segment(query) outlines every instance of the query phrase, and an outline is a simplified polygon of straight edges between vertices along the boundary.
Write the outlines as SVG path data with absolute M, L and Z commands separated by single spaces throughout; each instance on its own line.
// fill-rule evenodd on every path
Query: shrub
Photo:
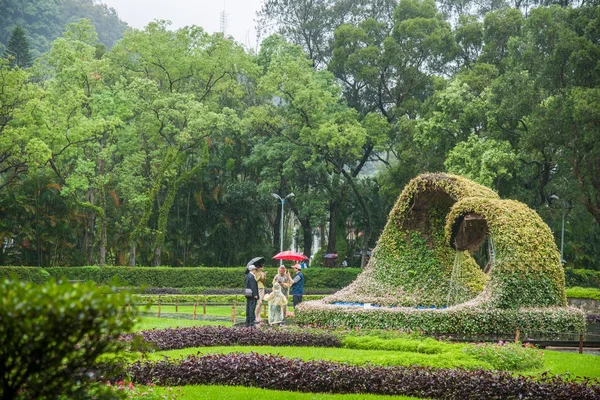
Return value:
M 566 293 L 567 297 L 572 298 L 589 299 L 600 300 L 600 289 L 596 288 L 591 288 L 573 287 L 566 289 Z
M 541 368 L 544 364 L 543 353 L 532 345 L 528 344 L 505 342 L 501 341 L 497 343 L 482 343 L 469 345 L 463 350 L 468 354 L 482 361 L 488 362 L 494 369 L 506 371 L 518 371 L 533 368 Z
M 198 327 L 176 328 L 159 330 L 141 331 L 134 335 L 123 335 L 122 339 L 131 340 L 139 335 L 149 343 L 153 345 L 159 350 L 168 350 L 194 347 L 217 346 L 249 345 L 258 346 L 264 345 L 277 346 L 299 346 L 322 347 L 341 347 L 341 342 L 336 336 L 324 333 L 320 334 L 300 332 L 289 332 L 276 329 L 261 330 L 250 328 L 230 328 L 219 326 L 200 326 Z
M 155 382 L 161 385 L 234 385 L 293 391 L 339 393 L 366 393 L 392 395 L 403 395 L 436 399 L 504 399 L 509 398 L 532 399 L 597 399 L 600 394 L 600 387 L 587 382 L 576 383 L 566 382 L 559 377 L 544 376 L 536 380 L 497 371 L 467 371 L 460 369 L 438 369 L 423 367 L 389 367 L 355 366 L 323 361 L 304 361 L 269 355 L 231 353 L 224 355 L 192 356 L 179 360 L 164 359 L 158 362 L 140 361 L 128 366 L 128 374 L 135 383 Z
M 345 336 L 342 341 L 343 347 L 354 349 L 375 350 L 388 350 L 420 353 L 427 354 L 436 354 L 450 350 L 450 345 L 431 338 L 415 339 L 406 338 L 384 339 L 374 336 Z
M 45 282 L 50 279 L 50 274 L 42 268 L 36 267 L 6 267 L 2 266 L 4 267 L 0 267 L 0 280 L 7 279 L 13 277 L 18 280 L 40 284 Z
M 566 285 L 572 287 L 578 286 L 581 287 L 591 287 L 600 288 L 600 271 L 591 270 L 583 269 L 579 269 L 565 268 L 565 277 Z
M 514 334 L 517 328 L 523 331 L 545 331 L 558 333 L 569 332 L 585 332 L 585 314 L 580 310 L 568 307 L 507 309 L 459 307 L 444 309 L 386 308 L 382 307 L 367 309 L 359 307 L 346 307 L 327 304 L 320 300 L 302 303 L 296 307 L 295 322 L 300 325 L 334 328 L 341 327 L 372 329 L 401 329 L 419 331 L 429 334 Z
M 5 280 L 0 283 L 0 385 L 0 399 L 11 399 L 20 396 L 26 398 L 55 398 L 60 395 L 76 396 L 86 389 L 87 384 L 93 376 L 92 371 L 97 368 L 96 361 L 101 354 L 118 350 L 117 339 L 121 333 L 132 328 L 133 320 L 121 312 L 123 305 L 129 300 L 126 292 L 116 293 L 113 288 L 97 287 L 93 284 L 78 284 L 47 282 L 39 286 L 29 283 Z
M 158 288 L 178 288 L 199 287 L 222 288 L 242 288 L 244 283 L 244 268 L 206 268 L 202 267 L 192 268 L 150 267 L 106 267 L 89 266 L 85 267 L 55 267 L 46 269 L 51 276 L 58 279 L 63 277 L 69 280 L 93 281 L 99 284 L 108 284 L 116 277 L 122 285 L 137 287 L 147 286 Z M 357 268 L 331 269 L 325 268 L 309 268 L 303 271 L 306 278 L 306 289 L 341 288 L 352 282 L 361 270 Z M 264 268 L 269 282 L 277 272 L 277 268 Z M 240 294 L 242 289 L 238 289 Z

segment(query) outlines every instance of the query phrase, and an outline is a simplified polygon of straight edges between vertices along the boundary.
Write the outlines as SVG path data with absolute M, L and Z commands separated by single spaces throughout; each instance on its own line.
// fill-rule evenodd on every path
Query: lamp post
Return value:
M 280 231 L 280 252 L 283 252 L 283 238 L 284 216 L 284 208 L 285 200 L 289 198 L 294 196 L 294 192 L 289 194 L 283 198 L 282 198 L 277 194 L 272 192 L 272 196 L 277 199 L 281 202 L 281 210 Z M 283 264 L 283 260 L 280 260 L 280 266 L 284 265 Z

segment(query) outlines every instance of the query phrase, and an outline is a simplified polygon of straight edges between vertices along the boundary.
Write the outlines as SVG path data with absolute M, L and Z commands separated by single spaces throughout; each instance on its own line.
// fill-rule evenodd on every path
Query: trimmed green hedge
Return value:
M 567 287 L 587 287 L 600 288 L 600 271 L 591 270 L 585 269 L 579 269 L 565 268 L 565 279 Z
M 36 267 L 0 267 L 0 281 L 9 278 L 13 276 L 20 281 L 30 282 L 38 284 L 44 283 L 50 279 L 50 274 L 42 268 Z
M 88 267 L 55 267 L 46 269 L 50 276 L 58 279 L 63 278 L 70 280 L 92 281 L 99 284 L 108 284 L 116 277 L 121 285 L 126 286 L 138 287 L 142 286 L 179 288 L 190 287 L 202 287 L 229 288 L 242 287 L 244 283 L 244 268 L 183 268 L 161 267 L 103 267 L 92 266 Z M 357 268 L 332 269 L 326 268 L 309 268 L 302 271 L 306 279 L 306 288 L 341 288 L 351 283 L 361 271 Z M 277 268 L 265 268 L 268 283 L 277 272 Z
M 568 307 L 504 309 L 479 309 L 466 307 L 435 310 L 431 309 L 381 308 L 366 309 L 359 307 L 345 307 L 326 304 L 319 300 L 307 303 L 301 303 L 296 309 L 295 323 L 305 325 L 331 328 L 402 329 L 407 329 L 432 334 L 513 334 L 518 327 L 523 334 L 540 332 L 551 333 L 584 332 L 586 327 L 585 316 L 582 311 Z
M 600 300 L 600 289 L 594 288 L 588 288 L 575 287 L 566 289 L 566 294 L 568 298 L 589 299 Z
M 199 296 L 191 295 L 160 295 L 161 303 L 175 303 L 176 301 L 180 304 L 187 303 L 194 303 L 197 298 L 199 306 L 203 305 L 204 298 L 208 304 L 233 304 L 236 299 L 240 303 L 246 301 L 244 296 L 241 294 L 237 296 L 233 295 L 197 295 Z M 157 304 L 158 302 L 159 295 L 133 295 L 133 301 L 142 304 Z M 304 295 L 303 298 L 304 301 L 323 299 L 324 295 Z M 291 305 L 292 296 L 290 294 L 289 299 Z

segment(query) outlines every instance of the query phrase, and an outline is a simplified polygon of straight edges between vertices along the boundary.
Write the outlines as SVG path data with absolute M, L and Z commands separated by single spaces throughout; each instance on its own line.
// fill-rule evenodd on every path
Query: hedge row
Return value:
M 233 268 L 203 268 L 142 267 L 110 266 L 103 267 L 93 266 L 84 267 L 53 267 L 44 269 L 33 267 L 0 267 L 0 278 L 9 277 L 11 272 L 15 272 L 20 280 L 42 283 L 50 278 L 85 281 L 92 281 L 98 284 L 109 284 L 116 276 L 120 285 L 135 287 L 147 286 L 157 288 L 186 288 L 193 287 L 216 288 L 234 288 L 243 286 L 245 268 L 241 267 Z M 354 280 L 361 270 L 357 268 L 331 269 L 326 268 L 309 268 L 302 271 L 306 278 L 306 289 L 322 289 L 326 288 L 337 289 L 345 287 Z M 277 268 L 265 268 L 268 281 L 277 273 Z
M 231 353 L 200 356 L 192 356 L 178 360 L 165 359 L 157 362 L 137 361 L 126 369 L 133 382 L 141 384 L 154 383 L 167 386 L 184 385 L 234 385 L 279 390 L 299 391 L 317 393 L 365 393 L 389 395 L 401 395 L 435 399 L 548 399 L 563 400 L 600 398 L 600 386 L 587 382 L 577 383 L 565 381 L 559 377 L 544 376 L 538 380 L 520 376 L 514 376 L 506 372 L 477 370 L 469 371 L 458 369 L 437 369 L 425 367 L 391 367 L 355 366 L 323 361 L 305 361 L 269 355 Z
M 577 269 L 565 268 L 565 278 L 566 286 L 571 287 L 585 287 L 600 288 L 600 271 L 591 270 L 583 269 Z
M 235 296 L 240 294 L 240 287 L 232 288 L 215 288 L 195 287 L 173 288 L 164 287 L 164 288 L 146 287 L 141 290 L 137 288 L 130 288 L 131 291 L 142 294 L 151 295 L 231 295 Z M 305 295 L 320 295 L 322 296 L 331 294 L 337 291 L 339 289 L 327 288 L 305 288 Z
M 169 295 L 171 294 L 163 295 L 133 295 L 132 297 L 135 302 L 142 304 L 157 304 L 160 296 L 161 303 L 173 303 L 178 302 L 179 304 L 188 303 L 195 303 L 197 299 L 199 305 L 202 305 L 205 300 L 207 303 L 226 304 L 233 304 L 236 299 L 238 303 L 245 302 L 245 298 L 242 294 L 240 289 L 238 289 L 238 295 Z M 303 301 L 318 300 L 322 299 L 324 295 L 303 295 Z M 290 294 L 290 305 L 293 297 Z
M 584 332 L 586 328 L 585 314 L 580 310 L 569 307 L 529 308 L 515 309 L 477 309 L 468 307 L 444 309 L 388 308 L 366 308 L 330 305 L 319 300 L 302 303 L 296 307 L 295 320 L 297 324 L 329 328 L 340 327 L 375 329 L 408 329 L 429 334 L 510 334 L 519 329 L 523 333 L 548 332 L 561 333 L 575 333 Z
M 342 347 L 341 339 L 331 334 L 322 333 L 292 332 L 276 330 L 268 330 L 249 328 L 230 328 L 218 326 L 202 326 L 198 327 L 172 328 L 159 330 L 149 330 L 131 334 L 122 335 L 123 339 L 128 341 L 140 335 L 145 341 L 153 345 L 158 350 L 167 350 L 189 348 L 194 347 L 247 345 L 256 346 L 291 346 L 314 347 Z
M 42 268 L 36 267 L 0 267 L 0 280 L 8 279 L 14 276 L 14 277 L 20 281 L 30 282 L 38 284 L 44 283 L 50 279 L 50 275 L 47 271 Z

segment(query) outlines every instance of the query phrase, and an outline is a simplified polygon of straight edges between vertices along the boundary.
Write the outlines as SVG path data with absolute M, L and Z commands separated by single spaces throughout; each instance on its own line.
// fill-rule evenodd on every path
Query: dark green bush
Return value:
M 21 281 L 36 283 L 44 283 L 50 279 L 49 273 L 42 268 L 38 267 L 30 267 L 8 266 L 9 267 L 2 266 L 0 269 L 0 280 L 8 279 L 12 276 Z
M 106 284 L 117 278 L 120 285 L 138 287 L 143 286 L 177 288 L 200 287 L 227 288 L 243 287 L 244 283 L 244 268 L 183 268 L 161 267 L 105 267 L 89 266 L 87 267 L 55 267 L 46 269 L 51 276 L 58 279 L 63 278 L 70 280 L 92 281 L 99 284 Z M 356 268 L 333 269 L 323 268 L 310 268 L 302 270 L 306 279 L 305 289 L 330 288 L 343 288 L 353 281 L 361 270 Z M 264 268 L 267 275 L 267 281 L 269 286 L 273 276 L 277 273 L 277 268 Z
M 122 312 L 123 305 L 130 301 L 128 294 L 108 287 L 96 287 L 94 283 L 84 284 L 56 283 L 52 281 L 39 285 L 19 281 L 1 280 L 0 285 L 0 387 L 0 399 L 24 398 L 29 399 L 59 398 L 62 394 L 68 398 L 80 398 L 86 391 L 94 389 L 94 374 L 103 370 L 97 363 L 98 357 L 104 353 L 117 351 L 120 343 L 118 339 L 121 333 L 129 331 L 133 325 L 132 317 Z
M 565 268 L 565 279 L 567 287 L 589 287 L 600 288 L 600 271 L 591 270 L 583 269 L 579 269 Z

